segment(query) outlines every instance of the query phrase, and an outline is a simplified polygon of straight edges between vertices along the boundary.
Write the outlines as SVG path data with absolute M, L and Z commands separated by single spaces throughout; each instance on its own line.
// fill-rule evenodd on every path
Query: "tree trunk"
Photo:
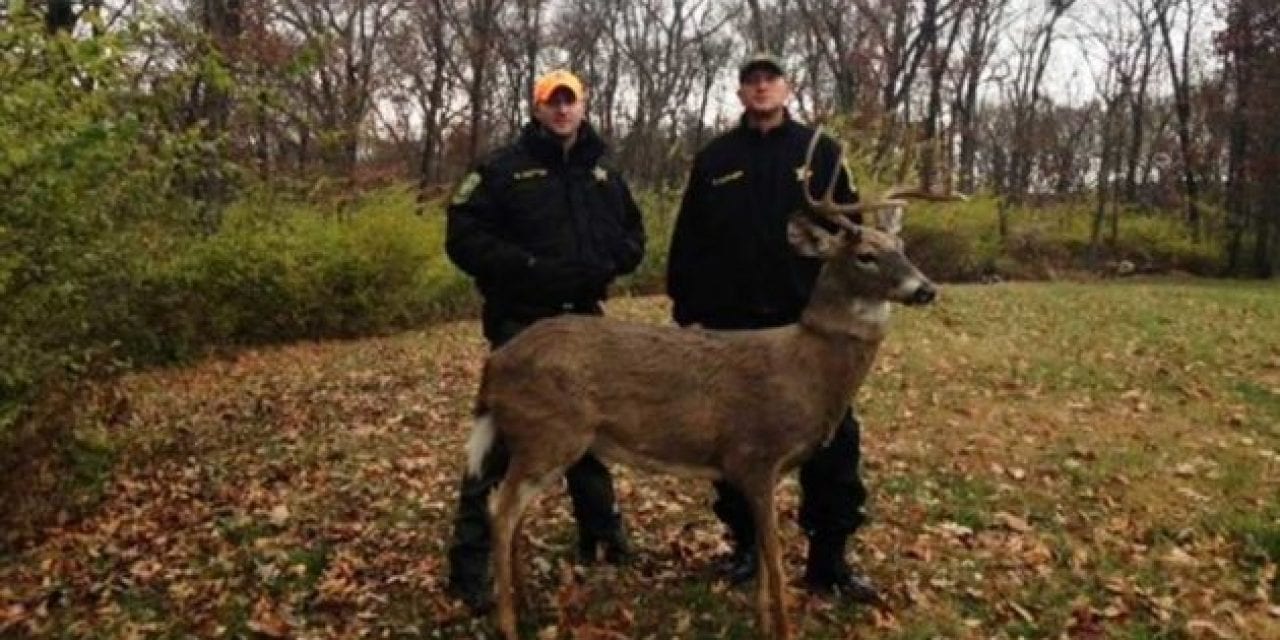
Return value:
M 1168 13 L 1172 6 L 1172 0 L 1157 4 L 1157 18 L 1161 33 L 1174 90 L 1178 124 L 1177 131 L 1183 163 L 1183 179 L 1185 191 L 1185 220 L 1193 238 L 1199 239 L 1201 231 L 1201 218 L 1198 206 L 1199 193 L 1196 178 L 1196 160 L 1191 137 L 1190 55 L 1190 39 L 1194 15 L 1188 6 L 1188 24 L 1184 37 L 1181 64 L 1174 54 Z

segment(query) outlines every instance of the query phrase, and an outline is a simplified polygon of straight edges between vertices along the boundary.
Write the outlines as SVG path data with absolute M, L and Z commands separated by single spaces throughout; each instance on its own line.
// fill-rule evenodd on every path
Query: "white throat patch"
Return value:
M 851 304 L 851 314 L 856 320 L 870 324 L 883 324 L 889 321 L 891 304 L 886 301 L 870 301 L 858 299 L 854 299 Z

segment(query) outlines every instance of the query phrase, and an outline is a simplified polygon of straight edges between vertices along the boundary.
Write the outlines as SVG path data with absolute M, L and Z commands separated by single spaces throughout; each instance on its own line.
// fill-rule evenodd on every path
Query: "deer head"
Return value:
M 815 200 L 810 194 L 809 177 L 814 151 L 822 134 L 820 128 L 813 136 L 806 152 L 802 190 L 806 200 L 807 210 L 794 214 L 788 223 L 788 241 L 800 255 L 819 258 L 825 262 L 823 279 L 835 282 L 844 295 L 861 299 L 899 302 L 910 305 L 929 304 L 936 296 L 936 287 L 905 257 L 902 240 L 898 236 L 902 226 L 902 216 L 908 199 L 943 201 L 964 200 L 963 196 L 952 194 L 936 194 L 909 187 L 893 187 L 879 199 L 848 204 L 834 203 L 833 196 L 840 169 L 838 160 L 831 173 L 831 178 L 821 198 Z M 868 213 L 872 218 L 872 225 L 855 222 L 850 216 L 866 217 Z

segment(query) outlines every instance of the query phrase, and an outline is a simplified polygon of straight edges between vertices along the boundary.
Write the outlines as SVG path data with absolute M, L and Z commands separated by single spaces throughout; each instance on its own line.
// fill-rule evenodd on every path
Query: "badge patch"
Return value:
M 481 182 L 481 177 L 479 173 L 474 171 L 467 174 L 460 183 L 451 201 L 452 204 L 459 205 L 468 201 L 473 191 Z
M 718 177 L 712 179 L 710 183 L 714 186 L 719 186 L 740 178 L 744 175 L 744 171 L 739 170 L 728 174 Z
M 539 177 L 543 177 L 547 175 L 547 170 L 542 168 L 535 168 L 514 173 L 513 176 L 516 180 L 521 180 Z
M 592 173 L 596 180 L 600 182 L 604 182 L 608 180 L 608 175 L 607 170 L 597 165 L 592 171 Z
M 803 164 L 795 169 L 796 177 L 797 182 L 803 182 L 814 174 L 812 171 Z

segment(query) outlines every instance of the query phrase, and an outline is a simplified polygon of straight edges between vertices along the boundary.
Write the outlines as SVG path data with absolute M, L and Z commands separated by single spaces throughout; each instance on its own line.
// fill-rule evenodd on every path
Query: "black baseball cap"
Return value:
M 780 76 L 786 75 L 781 59 L 775 55 L 767 53 L 758 53 L 751 56 L 744 61 L 739 68 L 739 82 L 741 83 L 746 80 L 747 76 L 752 72 L 759 69 L 767 70 Z

